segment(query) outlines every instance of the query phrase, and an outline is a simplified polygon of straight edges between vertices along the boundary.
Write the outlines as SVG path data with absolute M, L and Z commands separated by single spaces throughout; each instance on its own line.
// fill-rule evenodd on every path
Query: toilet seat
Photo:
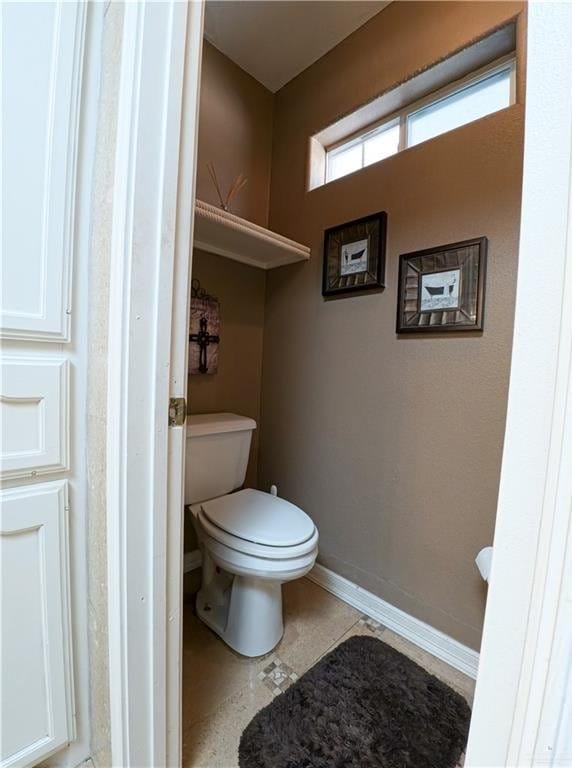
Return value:
M 280 548 L 285 547 L 294 547 L 305 543 L 314 536 L 316 529 L 311 519 L 298 507 L 282 498 L 253 489 L 245 489 L 235 493 L 216 498 L 201 504 L 202 515 L 217 529 L 236 539 L 264 547 Z
M 259 580 L 268 580 L 280 583 L 305 575 L 315 562 L 318 550 L 317 542 L 311 550 L 301 554 L 284 553 L 281 558 L 268 558 L 243 552 L 232 548 L 211 537 L 203 530 L 201 534 L 201 541 L 202 545 L 215 564 L 231 574 L 246 576 Z
M 284 547 L 259 544 L 230 534 L 212 523 L 201 508 L 198 512 L 197 518 L 203 532 L 213 540 L 237 552 L 266 560 L 282 560 L 301 557 L 316 549 L 318 541 L 318 532 L 314 525 L 314 530 L 310 538 L 300 544 Z

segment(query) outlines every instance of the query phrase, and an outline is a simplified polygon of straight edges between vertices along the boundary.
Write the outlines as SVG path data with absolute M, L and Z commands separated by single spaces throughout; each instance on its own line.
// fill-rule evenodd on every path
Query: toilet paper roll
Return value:
M 488 582 L 490 574 L 492 560 L 493 548 L 491 545 L 482 549 L 478 554 L 475 560 L 478 569 L 483 579 Z

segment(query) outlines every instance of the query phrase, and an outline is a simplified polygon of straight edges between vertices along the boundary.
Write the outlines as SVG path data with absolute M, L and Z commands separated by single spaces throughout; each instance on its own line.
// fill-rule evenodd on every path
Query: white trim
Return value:
M 109 661 L 112 763 L 123 768 L 179 765 L 180 744 L 180 621 L 182 590 L 182 548 L 178 547 L 183 517 L 182 493 L 184 429 L 168 429 L 169 396 L 173 391 L 183 392 L 186 385 L 179 375 L 187 346 L 175 343 L 174 316 L 178 315 L 175 274 L 187 285 L 190 259 L 190 228 L 194 199 L 194 150 L 199 69 L 196 48 L 202 38 L 202 5 L 171 0 L 160 3 L 145 0 L 124 5 L 113 209 L 110 294 L 107 459 Z M 187 42 L 187 19 L 200 17 Z M 192 129 L 182 137 L 183 125 Z M 178 490 L 174 487 L 173 474 L 178 478 Z M 187 53 L 187 45 L 196 47 Z
M 476 678 L 479 659 L 478 653 L 424 622 L 399 609 L 377 596 L 323 566 L 318 564 L 308 573 L 307 578 L 365 614 L 374 619 L 412 643 L 472 678 Z
M 201 567 L 202 563 L 202 554 L 199 548 L 191 551 L 184 554 L 184 572 L 187 573 L 197 569 Z
M 508 71 L 511 82 L 511 87 L 509 97 L 509 106 L 516 102 L 516 90 L 512 85 L 516 78 L 516 51 L 498 59 L 458 80 L 452 82 L 446 86 L 410 104 L 402 111 L 406 118 L 414 115 L 430 106 L 437 104 L 472 87 L 480 82 L 484 82 L 501 73 Z
M 200 80 L 204 19 L 204 3 L 195 1 L 187 5 L 187 25 L 183 80 L 181 87 L 181 138 L 178 162 L 179 172 L 175 235 L 175 256 L 173 270 L 170 359 L 169 364 L 169 397 L 187 397 L 188 375 L 188 341 L 190 310 L 190 291 L 196 176 L 200 91 Z M 166 568 L 167 588 L 165 614 L 166 635 L 164 651 L 165 676 L 165 738 L 166 766 L 180 766 L 182 758 L 182 636 L 184 520 L 184 494 L 186 431 L 185 426 L 169 428 L 168 433 L 168 514 L 165 528 L 166 542 Z
M 528 7 L 527 73 L 523 188 L 516 312 L 507 419 L 491 573 L 477 685 L 465 768 L 489 766 L 570 766 L 572 759 L 570 716 L 572 705 L 572 177 L 572 5 L 565 3 L 532 3 Z
M 126 398 L 127 378 L 128 331 L 130 232 L 134 190 L 131 169 L 137 136 L 134 116 L 127 109 L 135 110 L 136 87 L 135 76 L 141 34 L 143 5 L 125 5 L 122 47 L 118 125 L 112 228 L 112 253 L 119 255 L 111 260 L 109 325 L 110 331 L 109 338 L 107 474 L 108 604 L 110 702 L 110 718 L 113 764 L 129 766 L 129 760 L 129 651 L 127 638 L 128 626 L 128 591 L 126 567 L 127 534 L 124 510 L 128 499 L 127 479 L 124 471 L 128 434 L 122 399 Z

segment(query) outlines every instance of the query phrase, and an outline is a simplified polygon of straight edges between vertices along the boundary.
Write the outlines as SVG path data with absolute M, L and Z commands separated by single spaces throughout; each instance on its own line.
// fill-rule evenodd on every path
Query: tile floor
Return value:
M 241 733 L 256 712 L 268 704 L 327 652 L 352 635 L 373 635 L 380 638 L 417 662 L 458 691 L 471 703 L 474 689 L 474 681 L 423 651 L 306 579 L 284 585 L 285 632 L 280 644 L 267 656 L 256 659 L 247 659 L 235 653 L 196 618 L 189 603 L 186 607 L 184 624 L 183 693 L 183 768 L 238 768 L 237 750 Z

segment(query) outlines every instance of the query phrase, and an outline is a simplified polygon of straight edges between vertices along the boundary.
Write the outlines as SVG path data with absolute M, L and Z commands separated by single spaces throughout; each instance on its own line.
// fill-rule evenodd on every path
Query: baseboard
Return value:
M 202 555 L 200 549 L 196 549 L 191 551 L 184 554 L 184 573 L 186 573 L 197 569 L 201 567 L 202 561 Z
M 340 599 L 374 619 L 409 641 L 472 678 L 476 679 L 478 666 L 479 654 L 433 627 L 395 607 L 345 578 L 318 564 L 307 574 L 308 578 Z

